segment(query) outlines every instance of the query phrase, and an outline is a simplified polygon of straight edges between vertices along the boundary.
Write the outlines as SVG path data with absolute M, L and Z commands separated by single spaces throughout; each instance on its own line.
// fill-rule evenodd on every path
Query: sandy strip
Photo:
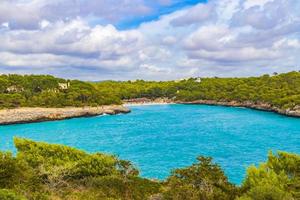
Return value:
M 149 102 L 145 103 L 126 103 L 122 105 L 127 106 L 129 107 L 132 106 L 142 106 L 157 105 L 162 105 L 177 104 L 175 103 L 158 103 L 152 102 Z

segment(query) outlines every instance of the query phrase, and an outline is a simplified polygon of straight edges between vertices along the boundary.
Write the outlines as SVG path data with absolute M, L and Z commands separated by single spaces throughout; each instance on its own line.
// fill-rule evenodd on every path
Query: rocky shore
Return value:
M 87 117 L 108 114 L 112 115 L 122 113 L 129 113 L 130 111 L 129 109 L 121 105 L 109 105 L 111 106 L 88 107 L 77 107 L 55 108 L 26 108 L 6 109 L 0 110 L 0 125 L 17 124 L 22 123 L 26 123 L 46 121 L 60 120 L 72 118 L 83 117 Z
M 241 102 L 234 101 L 226 102 L 222 102 L 211 100 L 196 100 L 198 101 L 184 102 L 179 102 L 177 103 L 188 104 L 197 104 L 212 105 L 216 105 L 234 107 L 243 107 L 248 108 L 265 111 L 273 112 L 284 115 L 294 117 L 300 117 L 300 106 L 297 106 L 292 109 L 282 109 L 278 108 L 266 103 L 254 103 L 249 101 Z
M 81 117 L 88 117 L 106 114 L 112 115 L 122 113 L 129 113 L 130 109 L 126 108 L 124 105 L 139 105 L 164 104 L 171 104 L 175 103 L 182 104 L 195 104 L 212 105 L 216 105 L 234 107 L 242 107 L 265 111 L 273 112 L 284 115 L 294 117 L 300 117 L 300 106 L 297 106 L 292 109 L 282 109 L 278 108 L 266 103 L 255 103 L 248 101 L 243 102 L 231 101 L 230 102 L 209 100 L 200 100 L 188 102 L 174 101 L 165 98 L 161 98 L 153 100 L 144 98 L 139 99 L 135 99 L 124 101 L 122 105 L 116 105 L 93 107 L 77 107 L 55 108 L 26 108 L 4 109 L 0 110 L 0 125 L 4 125 L 26 123 L 60 120 Z
M 181 101 L 175 101 L 171 99 L 165 98 L 150 99 L 146 98 L 139 98 L 135 99 L 125 100 L 122 102 L 126 105 L 147 105 L 168 104 L 193 104 L 214 105 L 224 106 L 235 107 L 242 107 L 259 110 L 271 112 L 273 112 L 287 116 L 296 117 L 300 117 L 300 106 L 297 106 L 292 109 L 281 109 L 266 103 L 254 103 L 250 101 L 241 102 L 233 101 L 228 101 L 230 102 L 225 101 L 205 100 L 198 100 L 189 102 Z
M 243 107 L 258 110 L 264 111 L 273 112 L 287 116 L 296 117 L 300 117 L 300 106 L 296 106 L 292 109 L 281 109 L 279 108 L 266 103 L 254 103 L 250 101 L 241 102 L 233 101 L 228 101 L 230 102 L 225 101 L 205 100 L 198 100 L 189 102 L 179 101 L 175 101 L 171 99 L 165 98 L 150 99 L 148 98 L 136 98 L 138 99 L 123 100 L 124 105 L 149 105 L 170 104 L 196 104 L 211 105 L 215 105 L 233 107 Z

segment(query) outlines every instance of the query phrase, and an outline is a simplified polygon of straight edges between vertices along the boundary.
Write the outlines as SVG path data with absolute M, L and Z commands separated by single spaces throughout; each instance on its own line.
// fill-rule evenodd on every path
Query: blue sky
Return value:
M 111 79 L 118 80 L 138 79 L 157 80 L 168 80 L 199 76 L 204 77 L 217 76 L 221 77 L 246 76 L 256 76 L 268 73 L 279 72 L 286 72 L 300 69 L 300 0 L 209 0 L 205 1 L 185 0 L 50 0 L 0 0 L 0 73 L 37 74 L 51 74 L 59 77 L 94 81 Z
M 161 17 L 160 16 L 168 14 L 181 9 L 195 5 L 201 2 L 207 2 L 204 0 L 176 0 L 166 5 L 162 5 L 154 1 L 148 0 L 147 3 L 153 10 L 152 12 L 147 15 L 138 16 L 136 17 L 132 17 L 128 19 L 125 18 L 121 21 L 116 24 L 115 24 L 117 28 L 122 29 L 130 29 L 138 27 L 141 23 L 149 21 L 157 20 Z

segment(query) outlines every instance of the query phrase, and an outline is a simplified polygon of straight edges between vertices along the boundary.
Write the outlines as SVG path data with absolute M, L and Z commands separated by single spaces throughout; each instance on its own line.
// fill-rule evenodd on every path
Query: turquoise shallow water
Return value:
M 80 118 L 60 121 L 4 126 L 0 126 L 0 150 L 14 150 L 13 143 L 13 137 L 18 136 L 46 142 L 63 144 L 75 147 L 91 152 L 101 151 L 116 154 L 121 158 L 133 161 L 141 171 L 141 175 L 146 177 L 163 179 L 169 175 L 171 169 L 186 166 L 193 163 L 197 155 L 213 156 L 216 162 L 220 164 L 232 182 L 240 184 L 245 174 L 246 167 L 266 160 L 268 150 L 281 150 L 300 153 L 300 119 L 287 117 L 271 113 L 241 108 L 234 108 L 217 106 L 195 105 L 153 105 L 151 106 L 139 106 L 131 107 L 131 114 L 111 116 L 101 116 L 89 118 Z

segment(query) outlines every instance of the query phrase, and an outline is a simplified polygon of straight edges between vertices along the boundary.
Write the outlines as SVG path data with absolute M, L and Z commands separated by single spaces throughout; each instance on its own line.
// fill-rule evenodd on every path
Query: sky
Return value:
M 157 80 L 171 80 L 190 77 L 236 77 L 255 76 L 266 74 L 286 72 L 300 69 L 300 0 L 294 0 L 124 0 L 0 0 L 0 73 L 35 74 L 49 74 L 64 78 L 96 81 L 109 79 L 118 80 L 132 80 L 136 79 Z

